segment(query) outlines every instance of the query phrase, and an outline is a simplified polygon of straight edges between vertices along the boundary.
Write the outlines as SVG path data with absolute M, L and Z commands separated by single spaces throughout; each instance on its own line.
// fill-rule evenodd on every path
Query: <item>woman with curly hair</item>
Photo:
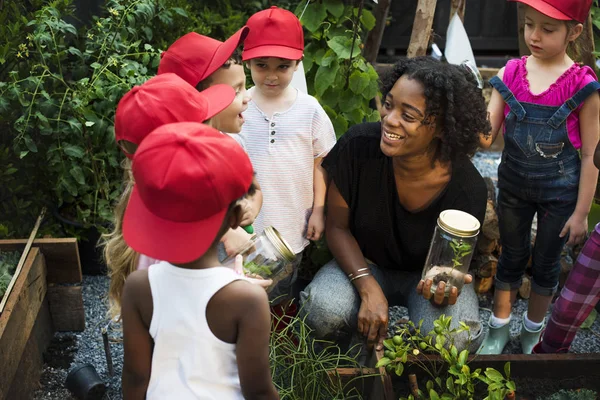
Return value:
M 477 150 L 480 133 L 486 134 L 490 129 L 486 114 L 486 105 L 473 75 L 466 68 L 441 63 L 430 58 L 400 60 L 382 81 L 383 104 L 381 110 L 381 122 L 355 125 L 343 136 L 325 159 L 323 165 L 332 180 L 328 195 L 326 234 L 328 245 L 335 258 L 318 272 L 313 280 L 301 294 L 302 312 L 318 337 L 340 341 L 354 331 L 365 338 L 369 347 L 381 348 L 388 329 L 388 304 L 407 305 L 412 321 L 422 321 L 425 332 L 433 329 L 433 321 L 443 314 L 452 317 L 453 327 L 461 320 L 471 326 L 471 349 L 477 349 L 481 333 L 477 298 L 471 284 L 464 286 L 458 304 L 456 288 L 452 288 L 450 296 L 444 297 L 445 286 L 441 284 L 435 294 L 431 294 L 431 281 L 423 282 L 420 278 L 438 216 L 442 210 L 457 209 L 472 214 L 482 223 L 485 215 L 487 192 L 483 179 L 469 159 Z M 457 347 L 467 348 L 467 332 L 455 338 Z M 470 283 L 472 279 L 468 274 L 464 283 Z

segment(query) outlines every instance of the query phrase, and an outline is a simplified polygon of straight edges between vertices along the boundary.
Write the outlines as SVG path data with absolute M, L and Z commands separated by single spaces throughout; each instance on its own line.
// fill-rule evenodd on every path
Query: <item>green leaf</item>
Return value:
M 391 363 L 393 361 L 386 357 L 382 357 L 377 363 L 375 367 L 378 368 L 383 367 Z
M 38 152 L 37 147 L 33 140 L 28 136 L 24 136 L 23 138 L 26 146 L 28 149 L 30 151 L 34 153 Z
M 384 348 L 385 347 L 391 351 L 395 351 L 395 345 L 394 347 L 392 339 L 387 339 L 383 341 Z
M 402 363 L 398 363 L 396 366 L 395 371 L 394 371 L 397 376 L 401 376 L 404 370 L 404 365 Z
M 324 54 L 320 62 L 320 64 L 324 66 L 328 66 L 332 64 L 331 63 L 337 59 L 337 57 L 335 53 L 330 49 L 328 49 Z
M 592 309 L 592 311 L 588 316 L 585 321 L 581 324 L 580 328 L 583 329 L 587 329 L 591 328 L 597 317 L 597 311 L 594 309 Z
M 516 391 L 516 386 L 514 382 L 513 381 L 509 381 L 506 383 L 506 387 L 512 391 Z
M 90 127 L 94 125 L 96 123 L 92 121 L 86 121 L 85 124 L 86 127 Z
M 506 362 L 504 366 L 505 379 L 510 380 L 510 362 Z
M 464 350 L 460 352 L 458 359 L 458 363 L 461 367 L 466 364 L 468 357 L 469 353 L 468 350 Z
M 368 77 L 363 73 L 357 70 L 356 70 L 350 75 L 349 82 L 349 87 L 353 92 L 357 94 L 361 94 L 367 87 L 369 83 Z
M 356 109 L 361 107 L 362 103 L 362 97 L 355 95 L 351 90 L 347 90 L 340 94 L 338 92 L 337 95 L 339 96 L 338 101 L 340 111 L 345 112 L 350 112 Z
M 29 151 L 21 151 L 19 155 L 20 159 L 22 159 L 29 154 Z
M 430 400 L 440 400 L 439 396 L 435 390 L 431 389 L 430 389 L 429 393 L 430 397 Z
M 455 387 L 453 379 L 450 377 L 448 377 L 446 381 L 446 386 L 449 391 L 453 394 L 455 393 Z
M 376 19 L 372 13 L 368 10 L 363 10 L 361 16 L 360 21 L 368 31 L 372 30 L 375 26 L 376 22 Z
M 490 379 L 495 382 L 501 382 L 505 379 L 504 378 L 501 373 L 496 370 L 492 368 L 486 368 L 485 373 L 486 376 Z
M 318 96 L 322 96 L 326 89 L 332 86 L 339 68 L 339 64 L 338 66 L 337 63 L 329 67 L 320 66 L 317 71 L 314 84 L 315 90 Z
M 370 114 L 368 114 L 366 118 L 368 122 L 376 122 L 380 121 L 380 115 L 378 111 L 379 110 L 372 110 Z
M 338 115 L 333 119 L 332 120 L 332 124 L 336 133 L 336 137 L 338 138 L 342 136 L 348 129 L 348 121 L 342 115 Z
M 84 150 L 80 147 L 76 145 L 67 144 L 63 146 L 63 151 L 69 156 L 77 158 L 82 158 L 85 154 Z
M 68 51 L 69 53 L 77 56 L 81 58 L 83 58 L 83 55 L 80 50 L 74 47 L 69 47 Z
M 324 1 L 327 11 L 329 11 L 334 17 L 339 18 L 343 15 L 344 11 L 344 4 L 342 1 L 338 0 L 326 0 Z
M 360 40 L 358 37 L 354 42 L 354 46 L 352 51 L 351 51 L 353 40 L 351 37 L 340 36 L 336 36 L 327 42 L 328 46 L 335 52 L 340 59 L 349 59 L 356 56 L 360 54 Z
M 172 7 L 171 10 L 177 14 L 184 17 L 188 17 L 188 13 L 183 9 L 178 7 Z
M 371 80 L 368 84 L 367 88 L 362 92 L 363 97 L 368 100 L 370 100 L 376 97 L 379 91 L 378 81 L 376 80 Z
M 71 167 L 70 172 L 71 176 L 75 179 L 75 181 L 81 185 L 85 185 L 85 178 L 82 169 L 78 166 L 75 166 Z
M 324 5 L 316 3 L 310 3 L 307 7 L 301 21 L 304 27 L 306 27 L 311 33 L 317 31 L 321 24 L 327 17 L 327 11 Z

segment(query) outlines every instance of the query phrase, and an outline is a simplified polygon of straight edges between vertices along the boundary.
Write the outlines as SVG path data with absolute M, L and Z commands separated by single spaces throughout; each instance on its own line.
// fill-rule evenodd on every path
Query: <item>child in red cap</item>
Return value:
M 504 150 L 498 172 L 498 212 L 502 250 L 495 279 L 495 292 L 493 313 L 489 322 L 489 331 L 479 351 L 483 354 L 500 354 L 509 339 L 509 325 L 512 307 L 526 267 L 531 255 L 533 272 L 532 289 L 527 312 L 523 318 L 520 338 L 523 353 L 529 354 L 540 337 L 549 305 L 558 287 L 561 253 L 565 243 L 571 246 L 582 241 L 587 233 L 587 216 L 590 210 L 599 171 L 594 167 L 593 158 L 599 135 L 600 86 L 592 69 L 574 62 L 567 54 L 567 48 L 581 34 L 593 0 L 513 0 L 525 4 L 524 39 L 531 52 L 531 56 L 509 61 L 490 82 L 494 89 L 488 109 L 492 130 L 489 139 L 482 137 L 482 147 L 488 147 L 496 137 L 500 127 L 504 125 Z M 536 212 L 538 222 L 535 244 L 531 252 L 530 237 L 532 220 Z
M 239 399 L 246 398 L 279 399 L 272 381 L 269 360 L 270 318 L 267 296 L 264 290 L 247 282 L 230 268 L 220 266 L 217 256 L 217 246 L 225 232 L 240 225 L 244 211 L 238 202 L 252 191 L 253 171 L 250 161 L 242 148 L 216 130 L 204 124 L 183 122 L 161 126 L 146 137 L 136 152 L 132 168 L 136 183 L 125 213 L 123 231 L 126 242 L 136 251 L 164 261 L 133 273 L 127 279 L 123 293 L 124 362 L 122 384 L 124 399 Z
M 303 250 L 311 240 L 318 240 L 322 235 L 325 225 L 324 207 L 326 190 L 326 176 L 321 164 L 322 159 L 336 143 L 335 133 L 330 119 L 316 99 L 289 85 L 303 55 L 304 41 L 302 27 L 297 17 L 289 11 L 272 6 L 251 16 L 247 22 L 250 31 L 244 43 L 242 58 L 250 69 L 254 86 L 249 90 L 253 99 L 245 113 L 245 121 L 240 138 L 244 143 L 254 167 L 263 192 L 264 204 L 253 226 L 259 234 L 267 226 L 274 226 L 289 243 L 296 254 L 296 261 L 287 270 L 290 274 L 289 278 L 282 279 L 269 295 L 271 299 L 289 294 L 296 277 Z
M 209 120 L 229 106 L 234 101 L 235 91 L 231 86 L 223 84 L 215 85 L 200 93 L 175 74 L 167 73 L 152 78 L 140 86 L 135 87 L 123 96 L 117 107 L 115 119 L 115 140 L 127 157 L 123 163 L 125 174 L 124 190 L 115 208 L 113 231 L 103 236 L 104 248 L 104 256 L 109 272 L 110 279 L 109 296 L 110 313 L 114 318 L 119 314 L 122 289 L 126 278 L 135 269 L 148 266 L 157 261 L 131 249 L 123 240 L 122 229 L 123 216 L 134 185 L 134 181 L 131 172 L 131 160 L 137 148 L 145 137 L 156 128 L 167 123 L 190 121 L 200 123 Z
M 198 90 L 202 91 L 214 85 L 223 84 L 231 85 L 236 91 L 236 98 L 230 106 L 207 122 L 211 126 L 227 134 L 236 136 L 241 130 L 244 120 L 243 114 L 247 108 L 250 97 L 246 89 L 246 78 L 241 61 L 236 54 L 236 50 L 249 33 L 249 28 L 244 26 L 224 42 L 193 32 L 188 33 L 177 40 L 162 54 L 157 74 L 170 73 L 175 73 Z M 224 248 L 228 255 L 232 255 L 247 242 L 250 236 L 241 228 L 226 234 L 223 239 Z M 243 226 L 251 225 L 261 208 L 263 199 L 261 187 L 255 179 L 256 194 L 244 203 L 247 211 Z

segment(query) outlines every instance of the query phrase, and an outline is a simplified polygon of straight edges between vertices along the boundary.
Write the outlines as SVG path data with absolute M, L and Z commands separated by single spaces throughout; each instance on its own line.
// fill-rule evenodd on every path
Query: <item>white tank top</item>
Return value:
M 179 268 L 163 261 L 150 267 L 148 274 L 154 306 L 149 332 L 154 340 L 151 373 L 146 399 L 175 399 L 180 400 L 213 399 L 217 400 L 243 399 L 236 360 L 236 345 L 221 341 L 211 331 L 206 320 L 206 311 L 208 302 L 216 292 L 228 284 L 241 278 L 231 268 L 219 267 L 197 270 Z

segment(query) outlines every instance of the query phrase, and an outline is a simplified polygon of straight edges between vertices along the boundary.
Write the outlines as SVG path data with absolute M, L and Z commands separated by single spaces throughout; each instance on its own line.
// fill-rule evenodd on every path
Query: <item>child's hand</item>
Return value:
M 259 276 L 253 277 L 246 276 L 243 270 L 243 258 L 240 254 L 235 257 L 234 267 L 234 271 L 240 275 L 244 276 L 250 283 L 258 285 L 266 289 L 274 282 L 270 279 L 265 279 Z
M 234 230 L 232 229 L 228 230 L 221 240 L 224 246 L 226 252 L 228 256 L 232 256 L 236 254 L 243 246 L 247 244 L 252 236 L 246 232 L 243 228 L 239 227 Z
M 242 221 L 240 222 L 240 226 L 246 226 L 251 225 L 253 224 L 255 220 L 255 216 L 252 207 L 252 205 L 249 199 L 244 199 L 239 202 L 239 205 L 242 207 L 243 211 Z
M 313 208 L 313 211 L 309 219 L 308 224 L 307 235 L 307 239 L 315 241 L 321 238 L 325 229 L 325 219 L 323 207 Z
M 569 233 L 569 238 L 566 244 L 569 246 L 573 246 L 582 242 L 585 238 L 587 234 L 588 227 L 587 216 L 582 217 L 574 213 L 567 221 L 559 236 L 562 238 Z

